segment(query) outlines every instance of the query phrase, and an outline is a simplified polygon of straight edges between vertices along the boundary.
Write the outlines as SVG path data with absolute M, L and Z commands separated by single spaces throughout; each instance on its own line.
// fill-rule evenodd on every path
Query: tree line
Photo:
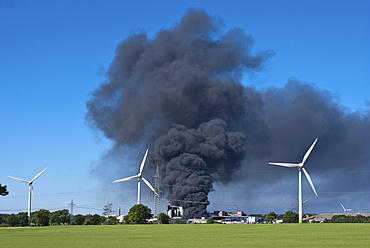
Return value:
M 334 215 L 330 220 L 326 219 L 325 218 L 324 223 L 370 223 L 370 216 L 367 217 L 362 215 L 351 216 L 345 215 Z
M 105 224 L 105 225 L 128 224 L 147 224 L 149 219 L 153 218 L 153 215 L 150 208 L 142 204 L 137 204 L 132 207 L 124 218 L 124 222 L 120 223 L 116 217 L 110 215 L 112 211 L 112 204 L 109 204 L 103 207 L 105 217 L 98 214 L 93 215 L 89 214 L 85 215 L 79 214 L 71 216 L 68 209 L 65 209 L 52 212 L 45 209 L 41 209 L 38 211 L 32 212 L 30 226 L 68 225 L 100 225 Z M 27 212 L 21 212 L 17 214 L 5 215 L 0 215 L 0 227 L 6 227 L 29 226 Z M 370 216 L 366 217 L 361 215 L 354 216 L 342 215 L 334 215 L 331 220 L 325 219 L 324 223 L 370 223 Z M 287 211 L 283 217 L 283 223 L 298 223 L 298 214 L 292 211 Z M 164 213 L 160 213 L 155 220 L 149 223 L 156 224 L 171 224 L 171 218 Z M 275 212 L 271 211 L 265 217 L 266 223 L 272 223 L 278 216 Z M 206 222 L 210 224 L 214 223 L 214 219 L 211 217 Z M 184 222 L 178 220 L 177 224 L 184 223 Z
M 10 227 L 24 226 L 28 226 L 29 224 L 35 226 L 46 226 L 51 225 L 70 224 L 70 215 L 67 209 L 60 210 L 53 212 L 48 211 L 50 210 L 43 209 L 38 210 L 40 211 L 35 211 L 31 213 L 31 223 L 29 223 L 28 212 L 19 212 L 18 214 L 4 215 L 0 215 L 0 226 L 3 227 L 12 226 Z
M 99 225 L 106 224 L 104 225 L 127 224 L 147 224 L 149 219 L 153 218 L 153 215 L 150 208 L 142 204 L 134 205 L 124 219 L 124 223 L 120 223 L 116 217 L 110 216 L 112 204 L 109 204 L 103 207 L 105 217 L 98 214 L 93 215 L 89 214 L 85 215 L 79 214 L 71 216 L 68 209 L 66 209 L 50 212 L 49 210 L 43 209 L 31 213 L 31 226 L 67 225 Z M 4 215 L 0 215 L 0 227 L 15 227 L 28 226 L 29 224 L 29 220 L 27 212 L 19 212 L 18 214 Z M 170 217 L 162 212 L 158 217 L 156 221 L 150 223 L 170 224 Z
M 110 225 L 119 223 L 115 217 L 110 216 L 108 219 L 108 223 L 106 217 L 97 214 L 91 215 L 92 214 L 83 215 L 79 214 L 72 217 L 67 209 L 60 210 L 53 212 L 45 209 L 41 209 L 38 211 L 32 212 L 31 217 L 31 226 L 38 226 L 61 225 L 93 225 L 110 224 Z M 27 226 L 29 225 L 28 220 L 29 222 L 28 214 L 25 212 L 21 212 L 17 214 L 5 215 L 0 215 L 0 227 L 16 227 Z

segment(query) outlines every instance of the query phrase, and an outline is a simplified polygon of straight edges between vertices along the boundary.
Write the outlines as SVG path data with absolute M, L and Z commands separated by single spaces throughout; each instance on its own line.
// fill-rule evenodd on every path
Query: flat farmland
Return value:
M 253 247 L 366 247 L 370 247 L 370 224 L 335 224 L 324 223 L 320 224 L 246 224 L 232 225 L 222 224 L 150 225 L 74 226 L 65 226 L 0 228 L 0 247 Z

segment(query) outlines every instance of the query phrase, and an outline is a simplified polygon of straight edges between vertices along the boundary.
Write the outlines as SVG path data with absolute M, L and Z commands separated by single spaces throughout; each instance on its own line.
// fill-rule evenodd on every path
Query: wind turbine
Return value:
M 346 209 L 341 203 L 342 209 L 343 207 L 344 213 L 345 213 L 349 211 L 353 211 L 353 209 Z
M 159 195 L 154 189 L 150 183 L 142 176 L 142 172 L 145 164 L 148 152 L 148 148 L 141 163 L 140 169 L 138 174 L 134 176 L 128 177 L 121 179 L 113 181 L 113 183 L 125 181 L 128 181 L 132 179 L 137 178 L 138 180 L 138 199 L 137 204 L 140 204 L 140 195 L 141 191 L 140 190 L 140 184 L 142 179 L 146 185 L 159 197 Z
M 236 208 L 236 212 L 240 211 L 239 210 L 239 207 L 241 206 L 236 205 L 233 201 L 233 203 Z
M 7 177 L 23 182 L 30 184 L 29 185 L 29 189 L 28 206 L 28 213 L 29 223 L 30 225 L 31 217 L 31 191 L 35 202 L 35 195 L 32 183 L 48 168 L 47 166 L 44 170 L 39 173 L 30 181 L 29 181 L 22 179 L 17 178 L 10 176 Z
M 301 180 L 302 174 L 302 169 L 304 173 L 314 192 L 316 196 L 318 196 L 312 181 L 307 171 L 303 168 L 305 163 L 313 149 L 318 139 L 317 137 L 311 146 L 307 151 L 304 156 L 302 162 L 298 163 L 271 163 L 271 162 L 268 164 L 275 165 L 286 167 L 297 167 L 299 171 L 299 223 L 302 223 L 302 215 L 303 208 L 302 195 L 302 178 Z

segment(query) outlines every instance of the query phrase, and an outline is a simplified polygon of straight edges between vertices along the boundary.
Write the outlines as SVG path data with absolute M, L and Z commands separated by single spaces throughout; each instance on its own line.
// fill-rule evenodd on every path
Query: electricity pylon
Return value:
M 158 216 L 160 212 L 160 197 L 163 192 L 160 189 L 160 178 L 158 166 L 157 164 L 156 172 L 155 176 L 152 178 L 154 178 L 155 190 L 158 194 L 154 194 L 154 217 L 158 217 Z

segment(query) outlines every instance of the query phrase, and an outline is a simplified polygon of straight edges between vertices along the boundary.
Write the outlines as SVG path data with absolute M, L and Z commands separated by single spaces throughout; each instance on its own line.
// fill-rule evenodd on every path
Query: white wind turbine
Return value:
M 315 140 L 304 156 L 302 162 L 297 164 L 295 163 L 270 163 L 268 164 L 275 165 L 286 167 L 297 167 L 299 171 L 299 223 L 302 223 L 302 211 L 303 207 L 302 196 L 302 184 L 301 173 L 302 169 L 313 190 L 316 196 L 318 196 L 312 181 L 307 171 L 303 168 L 305 163 L 313 149 L 318 139 L 317 137 Z
M 49 167 L 46 167 L 45 169 L 38 174 L 30 181 L 25 180 L 17 178 L 10 176 L 7 177 L 23 182 L 30 184 L 29 185 L 29 189 L 28 206 L 28 213 L 29 223 L 30 225 L 31 217 L 31 191 L 35 202 L 35 195 L 34 190 L 32 185 L 35 180 Z
M 343 207 L 344 213 L 345 213 L 349 211 L 353 211 L 353 209 L 346 209 L 341 203 L 342 209 Z
M 136 178 L 138 179 L 138 199 L 137 204 L 140 204 L 140 192 L 141 194 L 140 184 L 142 179 L 146 185 L 159 197 L 158 193 L 155 190 L 149 182 L 142 176 L 142 172 L 145 164 L 147 155 L 148 153 L 148 149 L 147 149 L 143 159 L 141 163 L 140 169 L 138 174 L 134 176 L 128 177 L 121 179 L 113 181 L 113 183 L 119 182 L 126 181 Z

